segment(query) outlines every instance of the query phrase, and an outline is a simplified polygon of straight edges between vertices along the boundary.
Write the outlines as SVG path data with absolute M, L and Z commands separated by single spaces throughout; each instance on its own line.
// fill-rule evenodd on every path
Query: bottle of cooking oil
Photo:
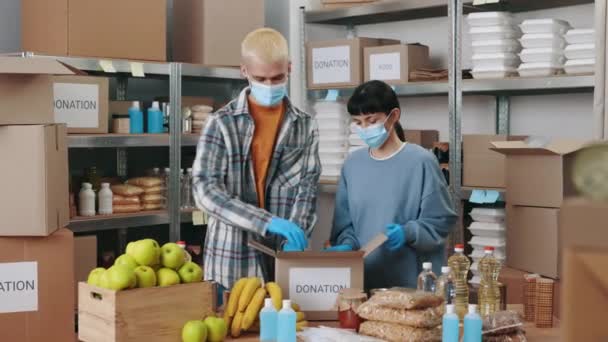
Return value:
M 498 279 L 501 267 L 500 263 L 494 256 L 494 247 L 484 247 L 484 257 L 479 262 L 479 269 L 481 278 L 478 298 L 480 311 L 480 315 L 484 317 L 494 313 L 495 312 L 500 310 L 500 292 L 498 284 Z
M 423 270 L 420 274 L 418 278 L 417 289 L 422 291 L 429 292 L 435 292 L 436 288 L 436 283 L 437 279 L 436 275 L 432 272 L 432 262 L 423 262 Z
M 456 312 L 461 320 L 463 319 L 467 312 L 469 301 L 469 293 L 467 279 L 471 263 L 467 256 L 464 255 L 464 245 L 460 244 L 455 245 L 454 253 L 448 260 L 448 264 L 451 270 L 454 279 L 455 289 L 455 296 L 454 301 Z
M 455 290 L 454 283 L 450 267 L 444 266 L 441 268 L 442 274 L 438 279 L 436 285 L 436 292 L 435 290 L 436 295 L 440 296 L 444 298 L 446 304 L 452 304 L 455 296 Z

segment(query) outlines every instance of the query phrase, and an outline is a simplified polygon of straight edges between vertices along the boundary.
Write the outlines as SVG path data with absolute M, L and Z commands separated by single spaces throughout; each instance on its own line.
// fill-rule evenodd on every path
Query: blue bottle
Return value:
M 457 314 L 454 313 L 455 309 L 453 304 L 447 304 L 446 307 L 446 312 L 443 317 L 442 326 L 443 331 L 442 338 L 442 342 L 459 342 L 459 318 Z
M 476 309 L 477 305 L 469 304 L 469 308 L 468 313 L 464 318 L 464 335 L 463 342 L 482 342 L 482 321 L 481 316 L 477 313 Z
M 148 129 L 147 132 L 153 134 L 157 134 L 164 133 L 164 129 L 163 124 L 164 123 L 162 110 L 161 112 L 158 101 L 154 101 L 148 111 L 147 119 L 148 119 L 147 125 Z
M 283 306 L 282 310 L 278 313 L 277 326 L 277 342 L 296 342 L 296 315 L 295 311 L 293 311 L 290 300 L 283 300 Z
M 144 134 L 144 125 L 143 114 L 140 109 L 140 105 L 138 101 L 134 101 L 128 111 L 129 116 L 130 132 L 132 134 Z
M 264 306 L 260 313 L 260 342 L 277 342 L 277 324 L 278 314 L 272 303 L 272 299 L 266 297 Z

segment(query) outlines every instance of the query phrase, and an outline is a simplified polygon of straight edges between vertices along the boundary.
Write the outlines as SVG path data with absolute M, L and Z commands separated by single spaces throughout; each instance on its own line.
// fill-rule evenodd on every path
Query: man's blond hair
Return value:
M 273 63 L 275 62 L 289 60 L 288 44 L 282 33 L 270 28 L 262 28 L 250 32 L 244 39 L 241 45 L 242 58 L 244 59 L 253 57 L 258 59 L 265 63 Z

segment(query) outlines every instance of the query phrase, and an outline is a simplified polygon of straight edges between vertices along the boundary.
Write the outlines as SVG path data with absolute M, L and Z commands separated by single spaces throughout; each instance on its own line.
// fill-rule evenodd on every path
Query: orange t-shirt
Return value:
M 272 159 L 276 140 L 280 129 L 285 108 L 284 102 L 274 107 L 268 107 L 260 106 L 252 100 L 248 100 L 249 110 L 254 122 L 255 126 L 254 134 L 251 147 L 251 154 L 253 163 L 257 195 L 260 208 L 265 208 L 265 191 L 266 179 L 270 163 Z

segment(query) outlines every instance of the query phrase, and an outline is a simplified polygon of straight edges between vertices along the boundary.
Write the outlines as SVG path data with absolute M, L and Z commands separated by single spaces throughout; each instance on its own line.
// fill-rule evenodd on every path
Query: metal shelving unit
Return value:
M 107 216 L 81 217 L 74 217 L 67 227 L 75 233 L 86 233 L 107 230 L 122 229 L 169 224 L 169 216 L 167 211 L 162 210 L 158 211 L 145 211 L 129 214 L 119 214 Z M 192 222 L 192 211 L 180 211 L 181 222 Z
M 124 134 L 73 134 L 68 136 L 68 144 L 69 148 L 114 148 L 137 147 L 170 147 L 170 134 L 144 134 L 140 135 Z M 182 134 L 182 146 L 196 146 L 200 135 L 192 134 Z

